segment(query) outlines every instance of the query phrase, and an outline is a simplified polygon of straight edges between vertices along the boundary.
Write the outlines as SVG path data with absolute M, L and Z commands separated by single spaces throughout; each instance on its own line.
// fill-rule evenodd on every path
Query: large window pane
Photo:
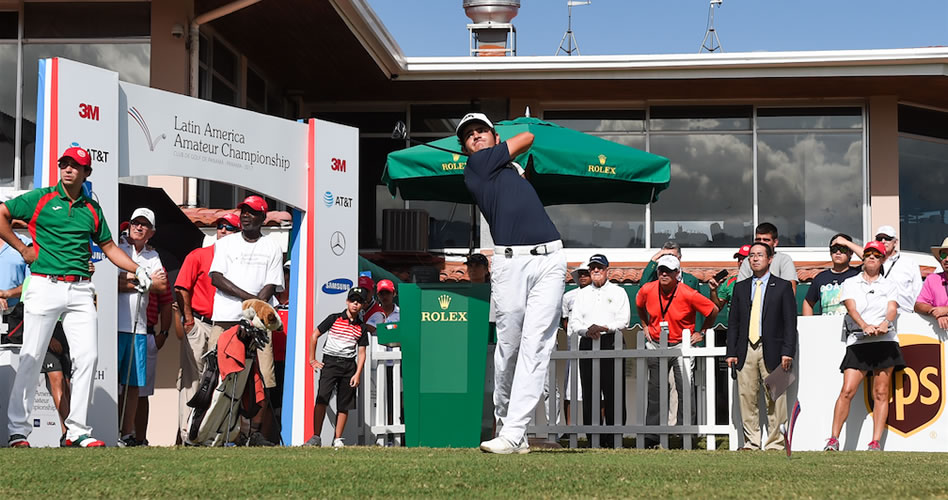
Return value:
M 948 234 L 948 199 L 945 195 L 945 186 L 948 186 L 948 144 L 907 137 L 899 137 L 899 189 L 901 230 L 900 235 L 900 247 L 905 250 L 928 252 L 931 246 L 940 244 Z
M 650 118 L 649 122 L 650 130 L 677 131 L 718 131 L 751 130 L 751 124 L 752 106 L 689 106 L 687 107 L 651 107 L 650 112 Z
M 0 85 L 0 186 L 12 186 L 14 182 L 15 133 L 16 113 L 15 105 L 16 97 L 17 48 L 15 44 L 0 44 Z
M 671 159 L 671 186 L 659 195 L 659 200 L 652 205 L 652 247 L 660 247 L 665 240 L 674 239 L 682 246 L 697 247 L 736 247 L 751 240 L 753 217 L 753 159 L 751 134 L 736 134 L 655 135 L 651 137 L 651 152 Z
M 572 110 L 568 111 L 544 111 L 544 119 L 562 126 L 583 132 L 594 133 L 643 133 L 645 129 L 645 112 L 641 110 Z
M 21 189 L 30 189 L 33 185 L 33 175 L 36 117 L 38 69 L 38 60 L 50 57 L 62 57 L 118 72 L 120 80 L 141 85 L 148 85 L 150 77 L 150 43 L 107 44 L 36 44 L 23 45 L 23 99 L 21 161 Z
M 645 206 L 620 203 L 600 203 L 598 204 L 572 205 L 554 205 L 546 208 L 548 214 L 556 226 L 566 247 L 579 248 L 601 247 L 608 248 L 645 247 Z
M 450 135 L 454 134 L 458 123 L 462 117 L 470 111 L 470 106 L 462 104 L 448 104 L 444 105 L 411 105 L 411 133 L 437 133 L 446 135 Z
M 857 107 L 817 107 L 813 108 L 758 108 L 758 129 L 831 129 L 862 128 L 862 121 L 861 108 Z
M 455 203 L 436 201 L 414 201 L 410 202 L 410 208 L 427 210 L 429 217 L 429 247 L 434 249 L 441 248 L 467 248 L 471 239 L 471 224 L 472 220 L 470 204 Z M 479 234 L 475 226 L 475 239 L 474 246 L 478 246 Z M 474 219 L 475 225 L 480 217 L 479 213 L 475 213 Z
M 759 220 L 774 223 L 779 229 L 781 246 L 800 246 L 821 247 L 828 245 L 830 237 L 838 232 L 848 233 L 859 243 L 862 230 L 863 180 L 863 146 L 861 134 L 808 133 L 804 134 L 758 134 L 758 158 Z
M 938 138 L 944 139 L 948 139 L 948 113 L 927 109 L 904 105 L 899 105 L 898 110 L 898 128 L 899 132 Z
M 24 7 L 24 29 L 26 38 L 105 38 L 128 37 L 145 37 L 150 35 L 150 23 L 151 5 L 147 2 L 25 2 Z

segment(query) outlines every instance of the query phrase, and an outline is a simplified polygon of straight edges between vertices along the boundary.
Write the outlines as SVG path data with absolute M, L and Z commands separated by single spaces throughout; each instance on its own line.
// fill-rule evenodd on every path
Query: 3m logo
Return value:
M 79 117 L 82 118 L 97 121 L 99 121 L 99 107 L 83 103 L 79 103 Z
M 894 432 L 904 437 L 910 436 L 922 430 L 938 420 L 944 408 L 944 344 L 936 339 L 920 335 L 900 334 L 899 339 L 906 368 L 893 373 L 892 393 L 890 395 L 887 425 Z M 870 415 L 873 405 L 871 394 L 871 376 L 864 383 L 865 403 Z
M 331 161 L 331 170 L 336 171 L 342 172 L 346 172 L 346 160 L 344 159 L 333 158 Z

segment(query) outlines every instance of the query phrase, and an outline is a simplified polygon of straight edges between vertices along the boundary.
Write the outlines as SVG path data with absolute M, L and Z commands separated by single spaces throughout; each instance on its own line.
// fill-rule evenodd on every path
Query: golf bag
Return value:
M 256 360 L 256 350 L 268 342 L 267 332 L 253 327 L 249 322 L 243 321 L 239 325 L 221 334 L 216 349 L 205 355 L 205 368 L 198 391 L 187 404 L 193 408 L 188 424 L 189 433 L 185 444 L 199 446 L 222 446 L 233 442 L 239 434 L 241 416 L 251 419 L 259 410 L 258 402 L 262 401 L 262 380 Z

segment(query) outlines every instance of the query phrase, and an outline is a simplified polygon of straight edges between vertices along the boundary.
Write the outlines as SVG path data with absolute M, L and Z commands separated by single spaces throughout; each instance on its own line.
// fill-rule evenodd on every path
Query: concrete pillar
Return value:
M 868 107 L 868 136 L 869 152 L 868 162 L 870 217 L 866 237 L 871 238 L 875 229 L 881 225 L 891 225 L 900 231 L 898 143 L 898 100 L 896 96 L 874 96 L 869 98 Z

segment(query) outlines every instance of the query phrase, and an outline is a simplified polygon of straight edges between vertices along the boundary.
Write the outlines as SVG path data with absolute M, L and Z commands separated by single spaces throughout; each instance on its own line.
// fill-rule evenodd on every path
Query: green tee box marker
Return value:
M 407 447 L 477 447 L 480 443 L 489 324 L 489 285 L 464 283 L 452 284 L 437 283 L 427 284 L 400 283 L 398 287 L 400 307 L 400 320 L 396 328 L 379 328 L 378 341 L 383 344 L 400 344 L 402 355 L 402 371 L 406 433 L 405 442 Z

